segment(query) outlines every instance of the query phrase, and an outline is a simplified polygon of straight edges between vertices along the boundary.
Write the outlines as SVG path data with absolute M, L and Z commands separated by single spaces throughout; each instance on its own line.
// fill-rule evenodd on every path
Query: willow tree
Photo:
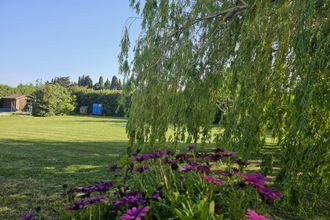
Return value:
M 318 199 L 329 198 L 329 85 L 330 36 L 329 13 L 329 1 L 323 0 L 276 1 L 264 0 L 218 0 L 182 0 L 178 1 L 162 0 L 146 0 L 143 5 L 140 1 L 131 0 L 131 6 L 142 20 L 142 32 L 134 48 L 135 53 L 132 65 L 128 65 L 129 37 L 126 29 L 122 42 L 122 51 L 120 55 L 121 71 L 135 86 L 130 86 L 132 95 L 132 104 L 130 109 L 127 130 L 132 144 L 136 143 L 163 144 L 167 141 L 175 143 L 184 141 L 192 142 L 209 140 L 219 145 L 235 149 L 247 158 L 264 144 L 266 132 L 271 130 L 281 146 L 281 163 L 282 169 L 277 179 L 282 185 L 285 193 L 284 200 L 295 207 L 312 207 Z M 223 113 L 221 121 L 224 131 L 219 133 L 216 139 L 211 139 L 210 131 L 215 112 L 219 107 Z M 175 132 L 167 139 L 166 133 L 171 126 Z

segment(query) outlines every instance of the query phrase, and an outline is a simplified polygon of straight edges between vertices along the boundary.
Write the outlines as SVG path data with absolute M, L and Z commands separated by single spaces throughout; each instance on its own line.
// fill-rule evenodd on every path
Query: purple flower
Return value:
M 225 183 L 224 180 L 215 178 L 211 176 L 203 176 L 203 179 L 211 183 L 220 184 L 224 184 Z
M 259 173 L 253 173 L 247 174 L 241 173 L 240 175 L 248 184 L 252 185 L 257 188 L 257 189 L 261 195 L 269 198 L 275 200 L 280 200 L 281 198 L 281 193 L 277 191 L 274 191 L 271 187 L 267 186 L 264 185 L 266 181 L 269 181 L 270 179 L 266 177 Z
M 145 206 L 143 207 L 134 207 L 128 210 L 127 210 L 126 214 L 122 215 L 120 218 L 120 220 L 141 220 L 141 217 L 145 216 L 145 214 L 149 211 L 150 207 L 149 206 Z
M 71 205 L 66 209 L 68 210 L 79 210 L 84 208 L 89 205 L 93 205 L 99 203 L 104 202 L 108 200 L 108 197 L 104 195 L 98 195 L 100 196 L 96 196 L 90 199 L 85 198 L 77 201 L 77 202 Z
M 241 179 L 242 177 L 245 181 L 246 182 L 250 184 L 255 186 L 258 185 L 263 185 L 265 182 L 271 180 L 260 173 L 250 173 L 248 174 L 240 173 Z
M 195 149 L 196 147 L 196 145 L 195 144 L 191 144 L 188 146 L 188 150 L 191 151 Z
M 226 177 L 233 176 L 233 175 L 231 172 L 227 171 L 223 171 L 219 170 L 221 171 L 216 171 L 216 174 L 223 176 L 228 176 Z
M 114 172 L 120 168 L 116 165 L 112 165 L 114 166 L 110 166 L 108 170 L 110 172 Z
M 167 153 L 165 150 L 158 150 L 160 151 L 156 151 L 152 153 L 146 153 L 142 155 L 139 157 L 135 157 L 135 159 L 137 162 L 141 162 L 146 160 L 159 158 L 163 156 Z
M 31 220 L 35 219 L 35 218 L 34 214 L 30 213 L 28 213 L 24 215 L 21 217 L 21 220 Z
M 281 192 L 275 191 L 270 187 L 269 186 L 257 185 L 256 187 L 261 195 L 265 197 L 268 197 L 269 199 L 276 200 L 280 200 L 281 198 Z
M 145 165 L 146 166 L 141 166 L 134 168 L 134 170 L 132 171 L 141 173 L 148 170 L 149 170 L 149 166 Z
M 178 169 L 178 164 L 177 166 L 178 161 L 173 159 L 165 158 L 164 163 L 169 164 L 170 164 L 172 169 L 174 170 Z
M 97 183 L 93 185 L 82 187 L 75 189 L 76 191 L 83 192 L 89 194 L 90 194 L 95 191 L 99 192 L 103 192 L 107 191 L 111 188 L 113 187 L 113 183 L 111 182 L 99 182 L 101 183 Z
M 143 203 L 147 201 L 145 200 L 147 199 L 143 198 L 145 195 L 145 193 L 143 192 L 133 192 L 129 193 L 123 196 L 122 199 L 115 201 L 115 205 L 117 206 L 121 206 L 127 203 L 134 203 L 132 204 Z M 138 197 L 138 195 L 141 195 L 142 197 Z
M 100 195 L 96 196 L 90 199 L 89 203 L 90 205 L 99 203 L 104 202 L 108 200 L 108 197 L 105 195 Z
M 221 154 L 226 157 L 235 156 L 236 154 L 236 152 L 225 152 Z
M 78 200 L 77 202 L 69 206 L 70 207 L 66 209 L 68 210 L 77 210 L 82 209 L 91 203 L 90 202 L 89 200 L 85 198 L 85 199 Z
M 247 218 L 250 220 L 271 220 L 271 219 L 265 216 L 257 214 L 254 210 L 248 209 L 247 212 Z
M 210 166 L 208 165 L 198 164 L 196 163 L 192 166 L 194 166 L 194 170 L 195 168 L 198 172 L 206 174 L 210 174 L 211 173 Z
M 151 197 L 147 198 L 150 200 L 158 200 L 162 195 L 162 193 L 160 192 L 154 192 Z
M 180 168 L 180 171 L 184 172 L 188 172 L 194 169 L 194 166 L 190 164 L 189 164 L 185 166 Z

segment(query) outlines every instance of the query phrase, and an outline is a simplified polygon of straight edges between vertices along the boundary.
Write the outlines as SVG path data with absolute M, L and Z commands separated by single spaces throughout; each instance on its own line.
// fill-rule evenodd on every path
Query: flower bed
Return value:
M 281 193 L 273 189 L 268 183 L 271 180 L 260 173 L 248 173 L 244 170 L 248 163 L 239 159 L 235 152 L 229 152 L 219 149 L 208 151 L 196 151 L 195 147 L 189 146 L 189 153 L 178 153 L 162 150 L 142 154 L 135 152 L 125 159 L 123 164 L 110 166 L 109 171 L 115 173 L 113 182 L 108 183 L 104 182 L 93 185 L 71 189 L 66 194 L 67 201 L 72 203 L 67 206 L 66 217 L 78 219 L 118 219 L 122 220 L 137 219 L 226 219 L 270 219 L 269 207 L 273 205 L 275 200 L 281 200 Z

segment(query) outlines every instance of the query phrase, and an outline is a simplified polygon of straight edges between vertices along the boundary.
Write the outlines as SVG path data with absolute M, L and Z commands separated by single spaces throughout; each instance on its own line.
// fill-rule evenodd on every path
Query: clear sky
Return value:
M 104 78 L 110 78 L 114 75 L 118 75 L 118 55 L 120 51 L 120 42 L 125 21 L 130 16 L 135 16 L 134 11 L 129 8 L 129 0 L 0 0 L 0 84 L 7 84 L 11 86 L 15 86 L 20 83 L 35 83 L 36 79 L 42 78 L 43 82 L 57 76 L 70 76 L 72 81 L 77 81 L 78 77 L 84 74 L 89 74 L 95 83 L 101 74 Z M 131 27 L 130 34 L 134 43 L 140 29 L 139 22 L 135 22 Z

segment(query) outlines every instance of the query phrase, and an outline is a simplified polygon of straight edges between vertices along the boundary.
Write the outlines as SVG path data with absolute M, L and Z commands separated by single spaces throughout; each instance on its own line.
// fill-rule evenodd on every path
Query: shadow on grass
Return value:
M 40 208 L 47 219 L 54 219 L 64 209 L 61 195 L 64 184 L 72 187 L 86 185 L 102 181 L 112 181 L 112 176 L 108 171 L 109 165 L 118 163 L 126 151 L 127 142 L 123 141 L 103 142 L 55 142 L 39 140 L 27 141 L 6 139 L 1 141 L 0 146 L 0 180 L 2 189 L 0 191 L 0 219 L 16 219 L 25 212 Z

